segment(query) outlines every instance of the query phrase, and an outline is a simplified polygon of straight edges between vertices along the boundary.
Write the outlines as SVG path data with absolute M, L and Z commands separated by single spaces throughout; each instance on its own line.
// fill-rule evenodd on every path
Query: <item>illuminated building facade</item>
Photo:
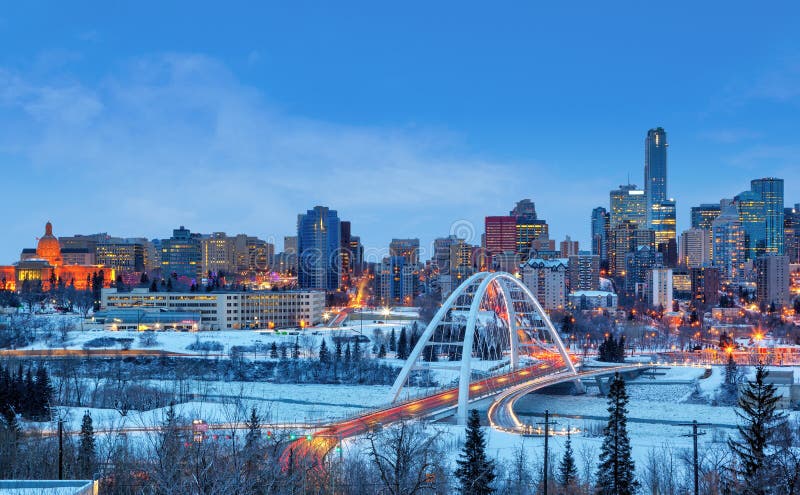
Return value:
M 380 295 L 381 304 L 385 306 L 408 306 L 412 304 L 418 290 L 419 282 L 419 264 L 410 264 L 404 256 L 391 256 L 384 259 L 380 266 L 378 275 L 375 279 L 378 285 L 376 293 Z
M 96 259 L 97 263 L 107 267 L 111 267 L 119 274 L 125 273 L 142 272 L 145 270 L 145 248 L 143 244 L 139 242 L 110 242 L 96 244 Z
M 751 181 L 751 190 L 760 196 L 763 202 L 764 211 L 765 233 L 764 254 L 780 255 L 784 255 L 784 183 L 783 179 L 770 177 L 768 178 L 755 179 Z
M 759 302 L 766 305 L 774 305 L 779 308 L 790 304 L 790 267 L 789 258 L 784 255 L 763 255 L 756 259 L 754 264 L 756 275 L 756 295 Z
M 645 167 L 644 171 L 645 181 L 646 211 L 647 209 L 648 220 L 653 221 L 654 206 L 667 201 L 667 135 L 663 128 L 659 127 L 658 128 L 649 130 L 645 139 Z
M 718 268 L 714 267 L 705 267 L 701 268 L 693 268 L 689 270 L 692 298 L 696 300 L 712 306 L 719 303 L 720 276 Z
M 492 255 L 497 255 L 508 252 L 513 253 L 517 253 L 517 217 L 508 215 L 510 216 L 489 216 L 485 217 L 485 249 Z
M 546 259 L 533 258 L 522 264 L 521 270 L 523 282 L 537 298 L 545 310 L 549 311 L 564 308 L 566 304 L 566 287 L 568 260 L 564 259 Z
M 791 263 L 800 263 L 800 204 L 795 204 L 793 208 L 784 208 L 784 252 L 789 258 Z
M 592 210 L 591 225 L 592 254 L 600 256 L 601 261 L 608 261 L 608 241 L 610 225 L 610 216 L 607 210 L 602 207 L 597 207 Z
M 420 242 L 418 238 L 411 238 L 409 239 L 392 239 L 389 246 L 389 253 L 390 257 L 400 257 L 404 258 L 407 265 L 415 265 L 419 263 L 419 256 Z
M 527 259 L 530 255 L 531 249 L 533 242 L 543 239 L 549 239 L 549 227 L 546 221 L 535 219 L 528 217 L 517 217 L 516 224 L 516 252 L 520 255 L 522 259 Z
M 630 296 L 641 295 L 644 288 L 648 281 L 648 275 L 654 268 L 663 267 L 663 257 L 650 245 L 641 245 L 634 250 L 625 254 L 625 292 Z
M 709 237 L 706 231 L 700 228 L 692 228 L 683 232 L 680 237 L 679 254 L 679 265 L 689 268 L 698 268 L 704 266 L 709 263 L 708 249 Z
M 737 281 L 742 277 L 745 258 L 745 233 L 735 207 L 729 204 L 724 206 L 721 213 L 712 223 L 712 233 L 713 251 L 712 264 L 719 269 L 720 279 L 728 283 Z
M 712 223 L 721 214 L 721 208 L 720 204 L 703 204 L 691 208 L 691 228 L 701 229 L 706 233 L 707 259 L 711 260 L 713 254 L 712 231 Z
M 596 255 L 589 255 L 577 254 L 568 257 L 568 278 L 570 291 L 587 291 L 599 289 L 600 257 Z
M 760 194 L 753 191 L 745 191 L 735 197 L 734 200 L 745 237 L 745 260 L 755 260 L 758 256 L 763 255 L 766 251 L 766 218 L 764 202 Z
M 315 206 L 312 210 L 308 210 L 305 214 L 298 215 L 298 244 L 299 262 L 298 280 L 300 287 L 311 289 L 323 289 L 333 291 L 340 287 L 340 264 L 339 255 L 341 230 L 340 229 L 340 220 L 336 211 L 323 206 Z
M 181 225 L 179 229 L 174 229 L 171 239 L 161 239 L 161 261 L 162 273 L 164 277 L 172 276 L 185 277 L 198 284 L 202 276 L 202 259 L 201 236 L 193 233 Z
M 672 311 L 673 303 L 673 273 L 672 269 L 666 268 L 658 268 L 650 271 L 648 275 L 647 294 L 647 300 L 651 307 L 656 308 L 662 308 L 667 311 Z
M 631 222 L 643 228 L 647 226 L 647 208 L 645 191 L 636 189 L 636 185 L 630 184 L 625 185 L 620 185 L 619 189 L 610 192 L 610 227 L 613 229 L 624 222 Z
M 609 243 L 609 267 L 610 275 L 614 277 L 624 277 L 626 273 L 626 262 L 625 258 L 628 253 L 632 253 L 642 246 L 649 246 L 652 251 L 656 251 L 655 240 L 655 232 L 649 229 L 642 229 L 635 223 L 630 221 L 626 221 L 614 227 L 610 232 Z
M 114 288 L 102 290 L 101 308 L 105 310 L 125 308 L 149 308 L 197 313 L 201 314 L 201 324 L 199 330 L 289 328 L 311 326 L 321 322 L 325 303 L 325 291 L 308 290 L 268 291 L 224 291 L 202 292 L 150 292 L 145 288 L 136 288 L 128 292 L 119 292 Z
M 90 287 L 91 277 L 102 270 L 105 284 L 110 284 L 115 278 L 115 269 L 96 264 L 91 265 L 71 264 L 66 264 L 62 255 L 60 242 L 53 234 L 52 224 L 47 222 L 44 235 L 39 240 L 34 254 L 25 249 L 19 262 L 10 266 L 0 266 L 0 284 L 8 290 L 20 290 L 24 281 L 41 281 L 43 290 L 49 290 L 52 282 L 59 281 L 67 286 L 72 285 L 78 290 L 84 290 Z
M 665 262 L 669 265 L 673 264 L 670 256 L 667 255 L 670 246 L 676 244 L 676 205 L 674 200 L 671 199 L 656 203 L 651 205 L 651 216 L 650 227 L 655 233 L 655 243 L 659 252 L 665 253 Z

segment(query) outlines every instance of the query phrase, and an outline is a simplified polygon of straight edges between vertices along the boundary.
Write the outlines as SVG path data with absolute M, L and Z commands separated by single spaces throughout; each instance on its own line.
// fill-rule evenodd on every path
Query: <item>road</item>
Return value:
M 519 399 L 536 390 L 553 385 L 574 380 L 576 376 L 562 373 L 552 373 L 527 380 L 523 383 L 507 389 L 499 394 L 488 410 L 489 424 L 496 429 L 513 433 L 524 433 L 526 428 L 514 411 L 514 405 Z M 631 365 L 617 366 L 581 372 L 578 375 L 581 379 L 605 375 L 621 371 L 628 371 L 644 368 L 640 363 Z
M 408 419 L 419 419 L 447 409 L 456 407 L 458 400 L 458 388 L 451 388 L 422 398 L 414 399 L 371 412 L 327 426 L 308 436 L 295 441 L 284 452 L 281 458 L 281 465 L 287 468 L 291 459 L 302 459 L 313 464 L 321 465 L 323 459 L 341 440 L 366 433 L 398 421 Z M 561 358 L 554 356 L 529 367 L 475 382 L 470 387 L 470 401 L 500 393 L 507 387 L 557 373 L 563 374 L 566 369 L 561 363 Z

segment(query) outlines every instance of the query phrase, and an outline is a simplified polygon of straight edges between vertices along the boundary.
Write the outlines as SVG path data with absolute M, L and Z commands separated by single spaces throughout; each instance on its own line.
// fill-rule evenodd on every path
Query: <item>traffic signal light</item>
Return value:
M 312 439 L 312 435 L 310 434 L 309 434 L 306 436 L 306 440 L 309 441 L 313 440 Z

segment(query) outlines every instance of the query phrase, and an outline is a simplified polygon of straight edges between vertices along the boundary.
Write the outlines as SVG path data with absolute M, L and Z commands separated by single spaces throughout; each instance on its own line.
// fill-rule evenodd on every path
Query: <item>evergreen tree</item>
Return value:
M 755 381 L 749 381 L 739 397 L 737 415 L 743 423 L 738 426 L 740 439 L 736 440 L 729 439 L 729 446 L 740 461 L 739 472 L 744 482 L 745 493 L 755 495 L 765 495 L 773 492 L 767 484 L 768 474 L 767 449 L 776 429 L 784 423 L 786 418 L 784 414 L 777 411 L 777 404 L 780 398 L 776 391 L 775 385 L 765 381 L 769 373 L 763 363 L 759 363 L 756 367 Z
M 493 492 L 491 485 L 495 478 L 494 463 L 486 454 L 486 442 L 480 424 L 480 419 L 477 410 L 470 409 L 466 432 L 466 438 L 464 447 L 457 462 L 458 466 L 454 474 L 459 479 L 460 492 L 465 495 L 487 495 Z
M 360 341 L 357 338 L 354 342 L 353 351 L 353 356 L 352 354 L 353 360 L 354 362 L 358 362 L 361 360 L 362 354 Z
M 272 342 L 270 348 L 270 358 L 274 358 L 272 359 L 278 358 L 278 353 L 277 344 L 274 342 Z
M 377 355 L 378 358 L 381 359 L 386 357 L 387 352 L 385 344 L 381 344 L 378 352 Z
M 147 286 L 147 285 L 149 282 L 149 278 L 147 272 L 142 272 L 140 279 L 140 284 L 143 286 Z
M 46 367 L 40 365 L 36 373 L 36 380 L 33 389 L 35 399 L 35 406 L 30 414 L 36 418 L 45 419 L 50 416 L 50 405 L 52 401 L 53 390 Z
M 155 280 L 153 280 L 150 286 L 149 291 L 150 292 L 158 292 L 158 288 L 157 284 Z
M 342 340 L 343 339 L 339 338 L 335 340 L 335 349 L 334 358 L 335 362 L 338 362 L 342 360 Z
M 626 336 L 622 335 L 616 344 L 615 349 L 615 361 L 620 363 L 624 362 L 625 356 L 625 337 Z
M 631 457 L 631 448 L 627 430 L 627 411 L 626 407 L 629 399 L 625 389 L 625 382 L 617 372 L 611 382 L 608 400 L 608 407 L 609 417 L 608 424 L 604 430 L 604 440 L 601 447 L 600 462 L 597 474 L 597 490 L 600 495 L 632 495 L 636 491 L 638 484 L 634 477 L 635 469 L 634 462 Z
M 77 459 L 79 474 L 85 479 L 93 479 L 94 475 L 95 458 L 95 444 L 92 417 L 87 410 L 83 417 L 81 428 L 79 450 Z
M 409 352 L 414 349 L 419 339 L 419 335 L 417 332 L 416 328 L 414 328 L 411 333 L 411 335 L 409 343 Z
M 292 354 L 292 358 L 295 359 L 299 359 L 300 355 L 300 351 L 299 338 L 296 338 L 296 339 L 293 346 Z
M 329 362 L 329 358 L 327 346 L 325 339 L 323 337 L 319 350 L 319 359 L 320 363 L 326 364 Z
M 173 290 L 172 277 L 169 277 L 166 284 L 166 290 L 167 292 L 171 292 Z
M 392 328 L 390 335 L 389 342 L 389 351 L 394 352 L 398 351 L 397 350 L 397 340 L 395 330 L 395 328 Z M 800 314 L 800 310 L 796 313 Z
M 350 343 L 348 342 L 345 349 L 344 357 L 344 361 L 347 365 L 351 362 L 352 358 Z
M 397 344 L 397 349 L 396 354 L 397 358 L 403 360 L 407 359 L 409 354 L 408 347 L 407 337 L 405 327 L 402 328 Z
M 280 358 L 281 360 L 285 360 L 288 359 L 287 352 L 287 346 L 284 344 L 282 344 L 280 348 Z
M 261 429 L 260 418 L 255 407 L 252 407 L 250 416 L 246 423 L 247 431 L 245 438 L 245 448 L 249 451 L 253 451 L 258 447 L 258 443 L 261 437 Z
M 574 493 L 578 477 L 578 473 L 572 447 L 571 442 L 571 437 L 568 428 L 567 435 L 565 444 L 564 453 L 559 466 L 559 481 L 563 489 L 563 494 Z

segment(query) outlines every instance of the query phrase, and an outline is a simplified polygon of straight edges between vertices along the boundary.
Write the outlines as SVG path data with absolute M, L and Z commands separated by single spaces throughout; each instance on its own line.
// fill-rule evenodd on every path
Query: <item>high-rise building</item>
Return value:
M 610 192 L 610 228 L 613 229 L 624 222 L 631 222 L 643 228 L 646 228 L 647 214 L 647 209 L 645 191 L 636 189 L 636 185 L 630 184 L 626 185 L 620 185 L 619 189 Z
M 656 251 L 655 240 L 655 232 L 649 229 L 642 229 L 634 222 L 626 221 L 612 228 L 610 232 L 608 248 L 609 256 L 609 272 L 612 277 L 620 277 L 625 276 L 626 268 L 626 254 L 634 252 L 640 247 L 645 246 L 649 246 L 654 253 Z
M 793 208 L 784 208 L 784 253 L 789 257 L 790 263 L 800 263 L 800 204 L 795 204 Z
M 567 269 L 568 273 L 569 288 L 570 292 L 581 291 L 599 290 L 600 259 L 599 255 L 585 255 L 579 254 L 569 256 Z
M 485 247 L 490 255 L 496 255 L 508 252 L 512 253 L 516 253 L 517 249 L 517 216 L 487 216 L 485 219 Z
M 571 240 L 570 236 L 566 236 L 565 240 L 560 242 L 559 247 L 560 254 L 562 258 L 567 258 L 573 255 L 577 255 L 579 252 L 579 242 Z
M 659 203 L 664 203 L 667 199 L 667 135 L 663 128 L 659 127 L 658 128 L 649 130 L 645 139 L 645 170 L 644 168 L 646 205 L 648 220 L 653 219 L 653 206 Z
M 539 220 L 528 217 L 517 217 L 516 224 L 516 251 L 524 261 L 529 258 L 533 242 L 543 239 L 549 239 L 549 228 L 547 222 L 543 220 Z
M 180 225 L 179 229 L 174 229 L 172 237 L 161 240 L 161 258 L 162 276 L 186 277 L 191 281 L 199 283 L 202 276 L 202 264 L 201 235 L 194 233 Z
M 610 216 L 607 210 L 602 207 L 597 207 L 592 210 L 591 225 L 592 254 L 599 256 L 601 261 L 608 261 L 608 240 L 610 225 Z
M 114 268 L 118 275 L 130 274 L 138 272 L 143 272 L 145 269 L 145 249 L 142 240 L 139 241 L 116 238 L 110 238 L 108 242 L 100 242 L 96 244 L 95 259 L 97 263 L 107 267 Z
M 511 211 L 509 215 L 516 217 L 524 217 L 529 220 L 537 220 L 537 215 L 535 207 L 535 203 L 528 199 L 522 199 L 516 203 L 515 207 Z
M 451 246 L 459 240 L 457 236 L 451 235 L 444 238 L 438 238 L 434 240 L 434 255 L 433 259 L 435 267 L 438 271 L 440 275 L 448 275 L 450 272 L 450 264 Z
M 679 265 L 689 268 L 696 268 L 704 266 L 709 263 L 708 248 L 709 237 L 706 231 L 700 228 L 692 228 L 681 233 L 679 248 Z
M 299 262 L 298 281 L 301 288 L 336 290 L 340 285 L 340 262 L 339 255 L 341 231 L 339 218 L 336 211 L 323 206 L 315 206 L 312 210 L 308 210 L 305 214 L 298 215 L 298 242 Z
M 641 295 L 647 283 L 647 277 L 651 270 L 658 267 L 663 267 L 663 256 L 649 245 L 643 245 L 636 248 L 636 250 L 625 254 L 625 292 L 630 296 Z
M 718 268 L 712 267 L 704 267 L 702 268 L 694 268 L 690 269 L 690 274 L 692 298 L 709 305 L 715 305 L 719 303 L 720 276 Z
M 669 266 L 674 266 L 672 256 L 669 256 L 670 244 L 676 242 L 676 208 L 675 201 L 671 199 L 652 204 L 650 210 L 651 216 L 650 227 L 655 233 L 655 241 L 658 251 L 664 253 L 665 257 L 665 262 Z
M 745 260 L 754 260 L 759 256 L 765 254 L 766 248 L 766 215 L 764 201 L 760 194 L 751 190 L 747 190 L 735 196 L 734 201 L 745 236 Z
M 406 265 L 416 265 L 419 261 L 419 253 L 420 243 L 418 238 L 411 238 L 407 239 L 392 239 L 389 248 L 390 257 L 403 257 L 406 261 Z
M 549 311 L 563 308 L 566 303 L 566 274 L 568 261 L 564 259 L 552 259 L 548 260 L 533 258 L 522 264 L 522 280 L 535 296 L 542 306 Z
M 764 255 L 757 258 L 754 265 L 756 274 L 756 290 L 757 300 L 764 305 L 773 305 L 780 307 L 788 305 L 790 301 L 790 265 L 788 257 L 784 255 Z
M 356 236 L 350 235 L 350 252 L 352 256 L 351 264 L 352 264 L 354 275 L 359 276 L 362 274 L 364 263 L 364 255 L 363 257 L 364 249 L 360 241 L 360 236 Z
M 204 277 L 208 274 L 217 275 L 225 274 L 232 275 L 236 270 L 236 259 L 235 238 L 228 237 L 224 232 L 214 232 L 209 236 L 201 240 L 202 260 L 202 273 Z
M 712 235 L 713 249 L 712 264 L 719 269 L 720 278 L 726 282 L 734 282 L 741 278 L 745 259 L 745 233 L 734 204 L 724 204 L 721 213 L 712 223 Z
M 711 229 L 713 220 L 719 216 L 721 212 L 721 208 L 720 204 L 702 204 L 691 208 L 691 227 L 710 231 Z
M 767 178 L 755 179 L 751 181 L 751 190 L 756 193 L 761 197 L 764 206 L 765 234 L 764 254 L 784 255 L 784 183 L 783 179 L 775 178 Z
M 391 256 L 384 259 L 380 266 L 379 274 L 376 278 L 380 283 L 380 288 L 377 292 L 380 296 L 382 305 L 405 306 L 411 305 L 418 289 L 419 279 L 419 265 L 415 264 L 409 264 L 405 256 Z
M 651 307 L 656 308 L 662 308 L 667 311 L 671 311 L 673 304 L 673 270 L 668 268 L 658 268 L 650 271 L 648 279 L 648 286 L 647 299 Z

